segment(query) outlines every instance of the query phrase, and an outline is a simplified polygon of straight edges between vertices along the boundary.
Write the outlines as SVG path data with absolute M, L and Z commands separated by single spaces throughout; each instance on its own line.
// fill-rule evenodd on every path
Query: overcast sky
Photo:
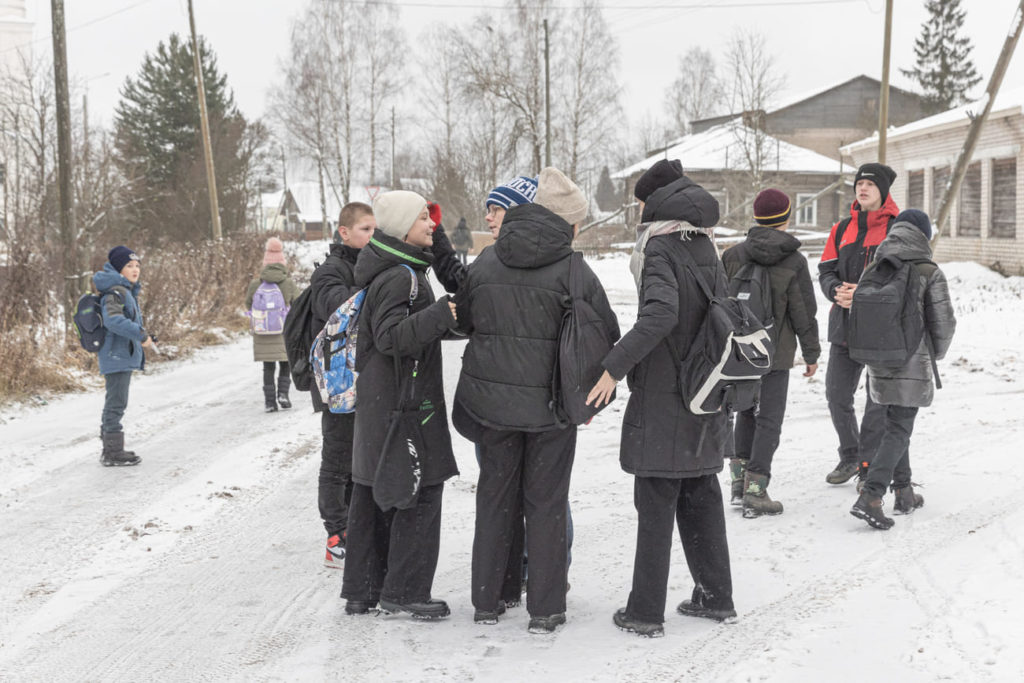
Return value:
M 863 73 L 880 79 L 881 71 L 885 0 L 606 0 L 605 13 L 613 32 L 618 36 L 621 57 L 620 78 L 627 88 L 623 102 L 632 121 L 640 120 L 646 110 L 662 115 L 663 93 L 673 78 L 678 58 L 692 46 L 707 48 L 720 60 L 729 37 L 738 26 L 763 32 L 786 80 L 786 96 L 824 88 Z M 69 66 L 73 78 L 87 82 L 91 115 L 109 123 L 124 78 L 137 72 L 144 54 L 173 31 L 188 33 L 187 0 L 66 0 Z M 264 114 L 268 86 L 278 78 L 278 66 L 287 48 L 290 23 L 306 3 L 302 0 L 195 0 L 198 30 L 209 38 L 242 111 L 252 118 Z M 976 92 L 982 93 L 1009 28 L 1017 0 L 974 0 L 962 3 L 967 9 L 965 32 L 974 45 L 973 59 L 983 79 Z M 465 24 L 477 14 L 488 13 L 497 22 L 512 20 L 509 13 L 500 9 L 501 0 L 442 0 L 438 3 L 410 0 L 398 3 L 407 35 L 416 38 L 421 27 L 434 22 Z M 895 0 L 891 82 L 899 87 L 909 85 L 897 68 L 913 66 L 913 42 L 926 15 L 924 0 Z M 45 0 L 27 0 L 29 18 L 36 20 L 36 50 L 49 51 L 50 3 Z M 1023 59 L 1019 47 L 1003 85 L 1007 88 L 1024 83 Z

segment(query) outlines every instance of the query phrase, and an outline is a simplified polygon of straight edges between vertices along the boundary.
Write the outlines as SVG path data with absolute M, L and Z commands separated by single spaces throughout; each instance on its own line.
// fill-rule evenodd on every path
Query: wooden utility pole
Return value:
M 201 63 L 193 9 L 193 0 L 188 0 L 189 19 L 192 43 L 194 68 L 205 159 L 211 217 L 212 232 L 214 240 L 222 240 L 222 235 L 213 158 Z
M 551 167 L 551 112 L 550 105 L 551 101 L 550 86 L 550 56 L 549 35 L 548 20 L 543 19 L 544 41 L 545 92 L 545 166 Z
M 390 179 L 390 189 L 392 190 L 396 189 L 395 161 L 396 147 L 396 132 L 395 111 L 395 107 L 391 106 L 391 146 Z
M 884 38 L 882 73 L 879 103 L 879 133 L 878 162 L 884 164 L 886 160 L 886 152 L 889 102 L 889 79 L 892 25 L 893 5 L 893 0 L 886 0 L 886 8 Z
M 958 194 L 963 179 L 976 147 L 981 131 L 992 108 L 1006 71 L 1019 40 L 1024 22 L 1024 0 L 1020 0 L 1000 54 L 986 90 L 983 109 L 980 115 L 974 116 L 951 176 L 948 182 L 937 220 L 933 242 L 937 243 L 938 237 L 948 222 L 954 200 Z
M 73 313 L 78 287 L 79 272 L 75 231 L 74 198 L 73 194 L 71 160 L 72 155 L 71 140 L 71 130 L 64 7 L 63 0 L 51 0 L 52 26 L 58 153 L 58 183 L 60 210 L 60 235 L 62 251 L 63 299 L 65 303 L 65 321 L 69 322 Z

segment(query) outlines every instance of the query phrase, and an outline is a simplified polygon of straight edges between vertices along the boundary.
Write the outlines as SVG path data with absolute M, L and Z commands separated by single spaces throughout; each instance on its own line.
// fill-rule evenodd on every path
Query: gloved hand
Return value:
M 441 225 L 442 213 L 440 205 L 435 202 L 428 202 L 427 206 L 430 219 L 435 223 L 434 229 L 436 230 L 437 226 Z

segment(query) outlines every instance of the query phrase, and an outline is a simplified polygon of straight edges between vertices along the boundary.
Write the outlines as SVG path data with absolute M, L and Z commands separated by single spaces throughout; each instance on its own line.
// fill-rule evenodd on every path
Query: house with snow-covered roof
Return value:
M 624 181 L 626 197 L 632 197 L 633 188 L 640 175 L 660 159 L 680 159 L 686 175 L 706 189 L 719 201 L 722 226 L 745 230 L 751 223 L 751 204 L 758 191 L 772 186 L 788 193 L 795 206 L 806 203 L 805 207 L 794 214 L 793 227 L 828 230 L 852 201 L 852 186 L 845 181 L 834 187 L 841 177 L 843 169 L 841 162 L 749 127 L 732 119 L 698 133 L 681 137 L 665 148 L 612 174 L 613 179 Z M 755 138 L 760 152 L 761 187 L 752 187 L 750 153 Z M 639 218 L 634 210 L 626 222 L 636 222 Z M 845 167 L 846 174 L 853 170 Z
M 321 205 L 320 184 L 316 181 L 302 181 L 289 184 L 284 190 L 261 195 L 262 219 L 259 231 L 302 232 L 307 240 L 323 239 L 323 219 L 326 214 L 329 233 L 333 234 L 341 208 L 344 204 L 340 190 L 325 184 L 323 206 Z M 385 187 L 354 184 L 349 188 L 349 201 L 371 204 L 377 195 L 390 189 Z
M 936 243 L 936 258 L 943 260 L 971 260 L 1011 274 L 1024 274 L 1024 226 L 1024 197 L 1024 86 L 1002 90 L 997 96 L 979 139 L 951 213 L 949 222 Z M 886 163 L 899 173 L 891 191 L 899 208 L 920 208 L 936 219 L 954 165 L 966 139 L 971 120 L 982 111 L 986 101 L 980 100 L 887 131 Z M 879 137 L 875 135 L 842 147 L 842 153 L 855 165 L 877 159 Z

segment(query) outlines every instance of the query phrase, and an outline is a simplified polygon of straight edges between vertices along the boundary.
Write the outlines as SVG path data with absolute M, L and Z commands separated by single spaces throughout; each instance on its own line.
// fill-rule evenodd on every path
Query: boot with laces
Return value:
M 744 493 L 742 498 L 743 514 L 744 518 L 754 518 L 763 515 L 777 515 L 783 513 L 783 506 L 781 502 L 772 500 L 767 493 L 767 488 L 769 476 L 748 471 L 745 474 L 745 482 Z
M 922 507 L 924 503 L 923 496 L 915 492 L 913 483 L 900 484 L 902 485 L 893 484 L 891 490 L 894 494 L 894 514 L 899 514 L 903 515 L 913 513 L 915 509 Z
M 895 524 L 894 520 L 885 516 L 882 507 L 882 501 L 881 497 L 875 496 L 867 491 L 863 491 L 860 495 L 850 511 L 850 514 L 868 523 L 871 527 L 882 530 L 888 530 Z

